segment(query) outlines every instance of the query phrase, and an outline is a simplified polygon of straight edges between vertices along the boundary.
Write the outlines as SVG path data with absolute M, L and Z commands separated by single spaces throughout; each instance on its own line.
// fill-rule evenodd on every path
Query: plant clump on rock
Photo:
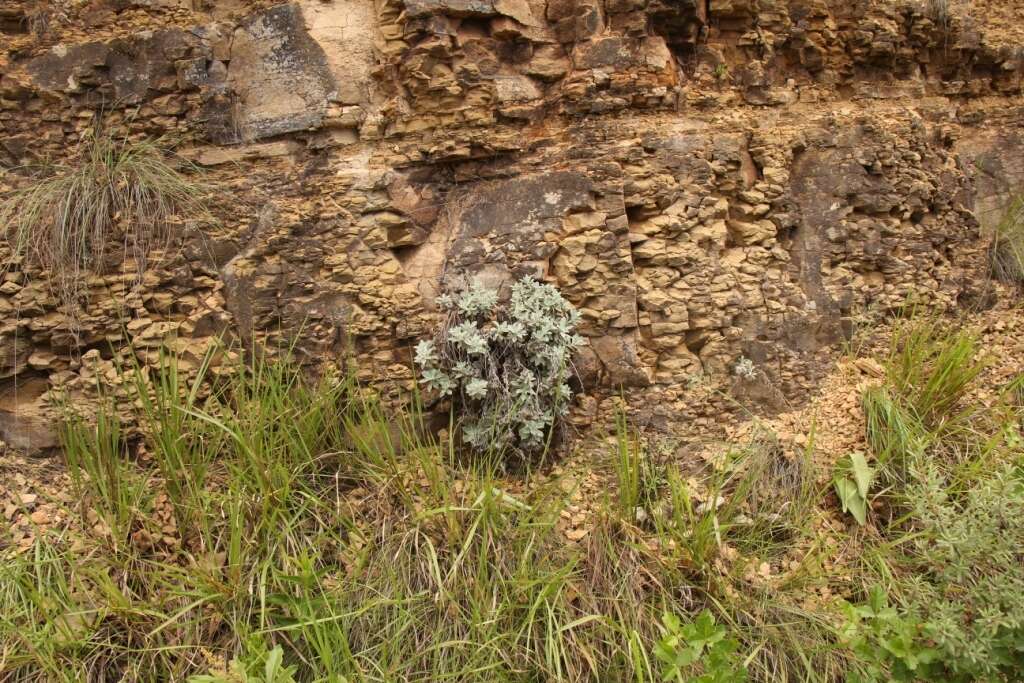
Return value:
M 188 220 L 208 217 L 205 188 L 184 172 L 197 167 L 170 152 L 163 141 L 115 136 L 99 122 L 87 132 L 71 162 L 45 164 L 36 169 L 31 183 L 0 198 L 0 237 L 9 243 L 16 258 L 23 257 L 46 273 L 61 302 L 71 311 L 88 294 L 88 276 L 104 272 L 110 247 L 122 245 L 124 254 L 114 254 L 113 262 L 132 260 L 140 278 L 151 250 L 167 248 L 176 228 Z
M 991 265 L 994 276 L 1001 281 L 1017 284 L 1024 284 L 1024 194 L 1014 199 L 1006 210 L 1000 222 L 996 227 L 991 250 Z
M 461 292 L 439 296 L 438 303 L 448 314 L 433 340 L 422 340 L 416 348 L 415 360 L 421 371 L 422 383 L 441 397 L 451 397 L 463 442 L 474 450 L 499 455 L 505 461 L 525 462 L 546 452 L 573 395 L 568 381 L 572 373 L 572 354 L 584 341 L 575 332 L 580 313 L 552 286 L 527 277 L 513 283 L 509 301 L 499 301 L 498 292 L 475 282 Z

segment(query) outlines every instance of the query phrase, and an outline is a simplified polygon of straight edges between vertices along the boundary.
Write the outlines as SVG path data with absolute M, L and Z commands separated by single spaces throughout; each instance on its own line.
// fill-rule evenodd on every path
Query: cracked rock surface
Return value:
M 589 394 L 641 391 L 647 419 L 719 420 L 729 401 L 690 399 L 695 383 L 728 379 L 741 357 L 756 363 L 763 381 L 746 392 L 753 410 L 771 411 L 811 395 L 824 375 L 830 354 L 862 318 L 891 313 L 909 299 L 949 309 L 985 301 L 987 240 L 1000 213 L 1024 181 L 1024 161 L 1021 21 L 1024 11 L 1009 2 L 949 3 L 949 16 L 934 17 L 927 2 L 804 0 L 316 0 L 205 3 L 170 0 L 50 0 L 41 4 L 0 0 L 0 192 L 26 184 L 25 165 L 70 156 L 98 111 L 127 135 L 174 138 L 180 152 L 204 168 L 216 221 L 195 224 L 184 217 L 173 249 L 152 255 L 142 275 L 116 263 L 89 277 L 89 299 L 73 322 L 47 287 L 46 274 L 5 252 L 0 295 L 0 439 L 27 450 L 53 447 L 47 426 L 54 390 L 90 397 L 99 382 L 117 385 L 112 352 L 131 346 L 145 363 L 169 342 L 192 364 L 222 336 L 273 346 L 298 334 L 297 348 L 309 364 L 357 358 L 363 379 L 396 391 L 412 383 L 409 348 L 437 319 L 433 299 L 442 286 L 473 276 L 499 287 L 526 273 L 551 281 L 581 310 L 587 345 L 578 364 Z

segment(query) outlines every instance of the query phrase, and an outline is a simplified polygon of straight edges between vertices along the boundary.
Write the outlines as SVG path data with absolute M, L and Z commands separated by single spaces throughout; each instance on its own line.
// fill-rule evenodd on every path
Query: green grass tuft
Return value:
M 888 359 L 884 364 L 888 380 L 910 410 L 929 427 L 938 428 L 944 423 L 954 423 L 967 414 L 953 410 L 960 407 L 967 391 L 985 368 L 986 362 L 979 350 L 977 336 L 973 331 L 936 319 L 913 316 L 909 319 L 897 322 Z

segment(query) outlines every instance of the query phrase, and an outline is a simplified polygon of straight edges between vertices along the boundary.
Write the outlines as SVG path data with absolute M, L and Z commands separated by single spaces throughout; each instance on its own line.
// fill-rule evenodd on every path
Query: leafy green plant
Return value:
M 573 352 L 584 343 L 574 331 L 580 315 L 553 286 L 526 277 L 512 285 L 510 302 L 499 304 L 498 293 L 475 283 L 461 293 L 439 297 L 438 303 L 449 315 L 435 338 L 418 343 L 415 359 L 422 372 L 422 383 L 443 397 L 452 397 L 464 442 L 479 451 L 488 451 L 525 462 L 546 449 L 573 395 L 568 383 Z
M 911 683 L 918 680 L 941 680 L 930 678 L 939 671 L 935 663 L 938 654 L 935 649 L 929 646 L 923 636 L 923 625 L 918 621 L 900 614 L 896 608 L 889 606 L 885 591 L 875 586 L 870 593 L 868 604 L 861 605 L 843 604 L 846 620 L 841 629 L 841 642 L 859 657 L 864 667 L 862 671 L 850 673 L 850 683 L 893 681 Z
M 661 627 L 663 634 L 653 650 L 662 665 L 662 680 L 697 683 L 732 683 L 746 680 L 746 670 L 736 654 L 739 646 L 738 641 L 727 637 L 725 626 L 717 625 L 710 611 L 704 610 L 693 622 L 685 623 L 676 615 L 668 612 L 663 614 Z M 703 671 L 698 675 L 684 677 L 684 673 L 696 669 Z
M 0 201 L 0 232 L 13 247 L 16 255 L 22 255 L 49 274 L 53 286 L 65 304 L 76 305 L 87 291 L 86 275 L 105 270 L 107 249 L 114 244 L 124 245 L 127 258 L 134 258 L 139 278 L 145 268 L 147 255 L 151 249 L 166 247 L 176 227 L 188 217 L 207 216 L 203 189 L 181 172 L 191 165 L 171 155 L 160 140 L 134 140 L 116 137 L 98 124 L 84 138 L 73 162 L 46 165 L 39 169 L 33 182 Z
M 1024 474 L 1017 463 L 1004 464 L 960 494 L 934 465 L 922 465 L 913 497 L 916 522 L 912 553 L 905 561 L 912 573 L 904 588 L 909 612 L 922 622 L 948 680 L 994 680 L 1024 670 Z
M 833 476 L 833 485 L 842 507 L 843 512 L 847 512 L 853 516 L 860 525 L 865 525 L 867 516 L 869 490 L 874 477 L 874 470 L 868 465 L 863 453 L 855 451 L 837 464 L 837 470 Z

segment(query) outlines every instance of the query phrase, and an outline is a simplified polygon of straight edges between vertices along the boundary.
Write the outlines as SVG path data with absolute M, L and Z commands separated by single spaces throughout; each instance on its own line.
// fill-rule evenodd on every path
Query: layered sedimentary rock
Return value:
M 801 0 L 308 0 L 282 4 L 103 0 L 25 4 L 0 2 L 0 28 L 7 48 L 0 56 L 0 187 L 28 183 L 22 165 L 70 155 L 99 110 L 110 127 L 141 136 L 172 135 L 180 151 L 205 169 L 215 221 L 183 216 L 174 249 L 151 255 L 146 273 L 127 272 L 116 260 L 89 279 L 90 299 L 71 317 L 31 262 L 13 260 L 0 285 L 0 380 L 11 399 L 0 405 L 0 437 L 17 442 L 29 412 L 46 414 L 47 386 L 86 391 L 111 372 L 111 354 L 130 345 L 145 359 L 168 340 L 194 360 L 213 338 L 226 335 L 261 344 L 298 336 L 298 348 L 311 363 L 355 355 L 365 378 L 403 384 L 411 380 L 409 345 L 431 328 L 438 289 L 469 276 L 500 286 L 526 273 L 554 282 L 581 311 L 588 344 L 577 365 L 588 392 L 638 386 L 659 410 L 696 421 L 721 409 L 689 399 L 694 383 L 728 377 L 740 358 L 749 358 L 759 371 L 741 392 L 770 407 L 813 392 L 824 358 L 862 316 L 898 308 L 908 297 L 949 307 L 984 301 L 986 232 L 1024 179 L 1022 158 L 1021 35 L 1011 32 L 1021 13 L 1008 4 Z

